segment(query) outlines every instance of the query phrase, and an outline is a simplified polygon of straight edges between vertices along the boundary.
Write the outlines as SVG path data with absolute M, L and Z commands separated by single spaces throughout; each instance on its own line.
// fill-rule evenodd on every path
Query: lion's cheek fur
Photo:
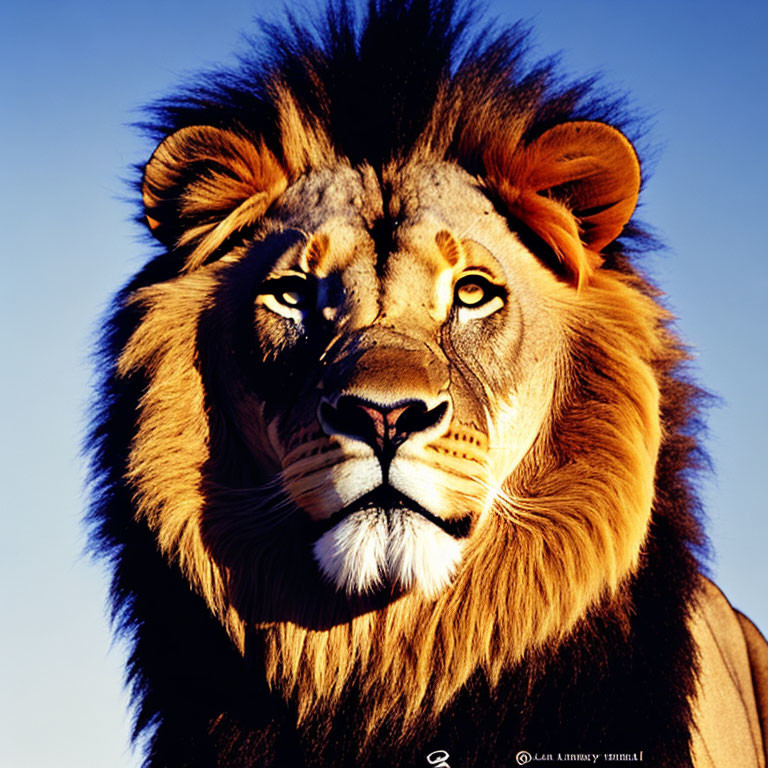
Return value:
M 530 537 L 530 546 L 542 548 L 527 561 L 540 564 L 542 583 L 549 585 L 550 599 L 562 611 L 547 614 L 556 634 L 561 636 L 599 600 L 611 597 L 626 577 L 635 571 L 649 525 L 654 494 L 655 468 L 662 437 L 659 418 L 660 396 L 653 365 L 664 352 L 663 310 L 619 279 L 597 274 L 591 285 L 570 298 L 570 311 L 564 311 L 573 329 L 570 342 L 569 373 L 554 398 L 559 414 L 507 483 L 507 510 Z M 573 600 L 555 597 L 558 590 Z M 555 454 L 546 444 L 559 446 Z M 590 328 L 579 327 L 586 321 Z
M 623 582 L 636 571 L 650 521 L 654 494 L 655 467 L 662 436 L 659 424 L 659 388 L 652 366 L 663 353 L 663 311 L 618 278 L 597 275 L 592 284 L 576 293 L 563 291 L 561 313 L 566 320 L 570 354 L 555 365 L 567 367 L 554 377 L 550 415 L 544 419 L 530 449 L 506 477 L 466 556 L 453 593 L 473 596 L 455 610 L 491 597 L 494 629 L 484 633 L 504 639 L 494 644 L 488 637 L 479 641 L 492 680 L 530 649 L 565 638 L 578 621 L 603 602 L 614 599 Z M 518 409 L 512 400 L 498 412 L 513 420 Z M 532 384 L 545 393 L 549 379 L 545 374 Z M 481 595 L 472 584 L 473 577 L 484 586 Z M 500 434 L 512 434 L 506 426 Z M 476 577 L 485 571 L 485 581 Z
M 213 296 L 219 265 L 137 292 L 130 301 L 143 310 L 143 317 L 118 360 L 116 373 L 123 378 L 142 376 L 148 383 L 138 406 L 137 430 L 131 442 L 126 479 L 134 492 L 136 520 L 145 522 L 155 533 L 160 551 L 170 561 L 176 563 L 195 591 L 203 597 L 212 612 L 228 630 L 238 647 L 242 647 L 242 622 L 228 600 L 226 580 L 203 535 L 201 521 L 206 505 L 204 489 L 206 466 L 211 457 L 211 432 L 205 387 L 198 363 L 198 338 L 201 316 Z

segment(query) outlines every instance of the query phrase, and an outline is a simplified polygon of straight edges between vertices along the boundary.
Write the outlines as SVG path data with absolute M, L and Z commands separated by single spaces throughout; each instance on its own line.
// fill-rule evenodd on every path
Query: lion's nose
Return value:
M 441 424 L 447 415 L 449 400 L 442 400 L 431 408 L 424 400 L 412 399 L 390 404 L 377 403 L 355 396 L 345 395 L 338 398 L 335 404 L 325 398 L 321 401 L 318 412 L 320 423 L 327 435 L 338 434 L 360 440 L 371 446 L 379 457 L 391 458 L 398 446 L 415 434 L 425 432 Z

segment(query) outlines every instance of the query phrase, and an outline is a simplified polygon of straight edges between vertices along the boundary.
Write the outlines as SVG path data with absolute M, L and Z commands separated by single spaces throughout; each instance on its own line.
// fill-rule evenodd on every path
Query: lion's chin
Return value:
M 338 589 L 350 595 L 371 593 L 387 588 L 403 592 L 417 591 L 429 598 L 436 596 L 450 583 L 462 556 L 464 541 L 448 533 L 417 512 L 404 508 L 385 509 L 369 508 L 351 513 L 323 534 L 314 544 L 313 553 L 322 573 Z

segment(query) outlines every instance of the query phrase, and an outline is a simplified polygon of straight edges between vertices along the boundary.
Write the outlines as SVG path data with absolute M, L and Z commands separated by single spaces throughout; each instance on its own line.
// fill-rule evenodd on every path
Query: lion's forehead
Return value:
M 380 265 L 391 256 L 395 259 L 405 251 L 411 256 L 420 256 L 421 267 L 432 275 L 444 268 L 443 261 L 434 259 L 434 239 L 437 232 L 445 231 L 457 238 L 468 238 L 481 243 L 498 258 L 508 261 L 517 241 L 509 232 L 505 219 L 497 213 L 478 181 L 457 165 L 445 162 L 411 164 L 404 168 L 391 168 L 376 172 L 368 165 L 354 169 L 347 165 L 310 171 L 288 188 L 271 212 L 271 217 L 287 228 L 299 231 L 306 237 L 325 235 L 331 244 L 333 268 L 342 268 L 365 260 Z
M 271 216 L 290 226 L 309 232 L 317 231 L 330 220 L 340 223 L 344 222 L 349 226 L 365 227 L 366 223 L 380 216 L 382 209 L 382 198 L 380 186 L 369 166 L 354 169 L 345 164 L 331 168 L 317 169 L 303 175 L 287 189 L 273 207 Z
M 453 230 L 458 234 L 466 231 L 477 223 L 478 217 L 495 216 L 493 207 L 478 181 L 456 164 L 443 162 L 417 164 L 383 177 L 391 184 L 392 192 L 389 203 L 391 215 L 398 217 L 406 226 L 430 221 Z

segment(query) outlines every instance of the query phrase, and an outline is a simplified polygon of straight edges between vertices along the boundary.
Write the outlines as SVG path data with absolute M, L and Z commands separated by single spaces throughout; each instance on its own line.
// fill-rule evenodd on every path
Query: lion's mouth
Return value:
M 469 513 L 461 517 L 448 520 L 436 516 L 413 499 L 387 484 L 382 484 L 334 513 L 328 518 L 316 523 L 317 534 L 318 538 L 346 518 L 355 513 L 362 512 L 375 511 L 390 517 L 396 511 L 415 513 L 421 516 L 455 539 L 463 539 L 468 537 L 471 531 L 472 517 Z

